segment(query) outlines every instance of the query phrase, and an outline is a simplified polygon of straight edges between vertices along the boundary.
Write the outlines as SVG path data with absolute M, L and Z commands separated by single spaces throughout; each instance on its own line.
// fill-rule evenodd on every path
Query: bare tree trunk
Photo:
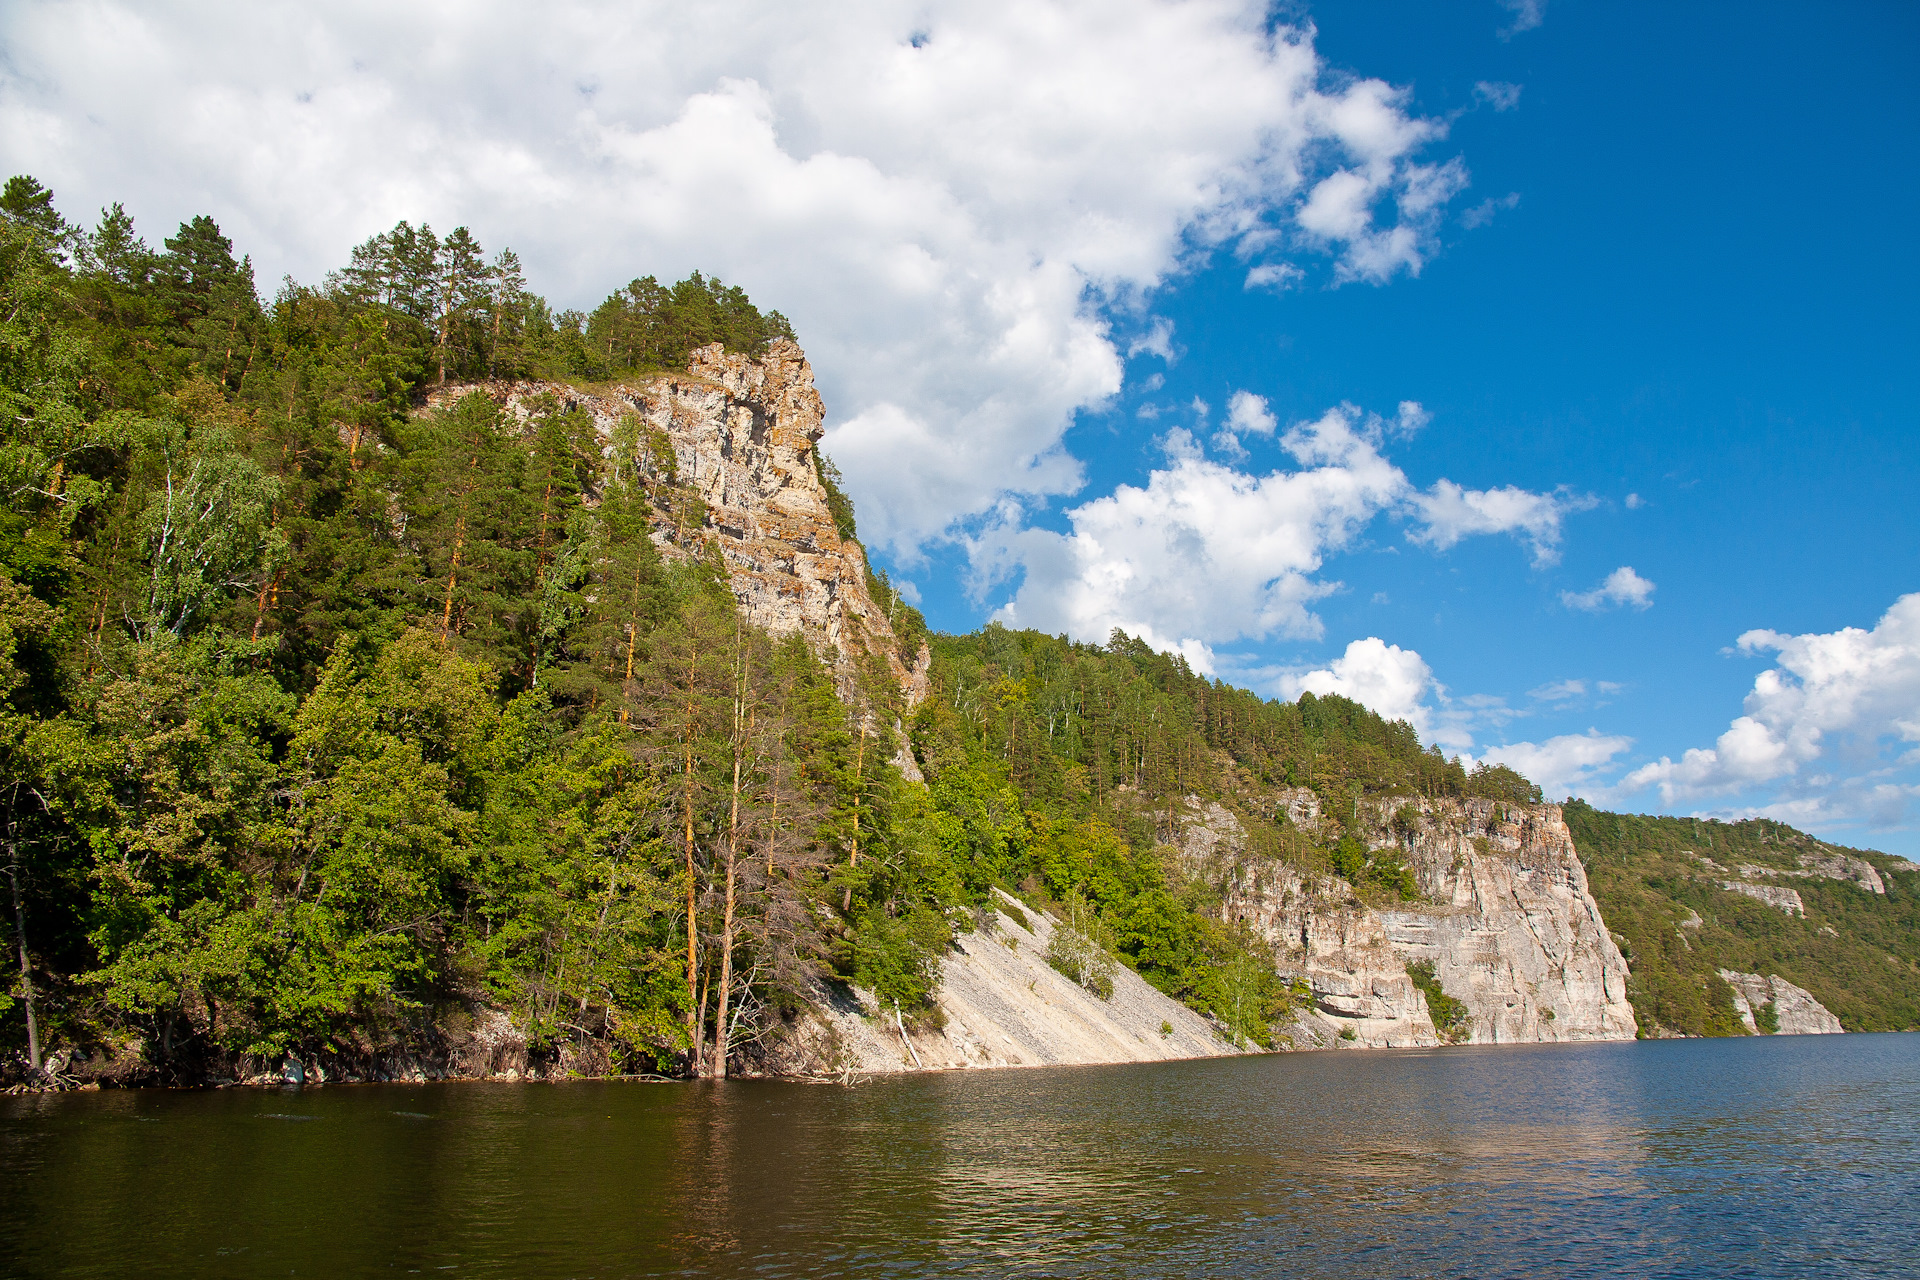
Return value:
M 446 590 L 446 597 L 443 616 L 442 638 L 444 643 L 450 639 L 451 623 L 457 584 L 457 574 L 464 546 L 465 518 L 463 514 L 457 521 L 455 541 L 450 562 L 450 570 Z
M 41 1069 L 41 1055 L 37 1024 L 35 997 L 24 917 L 24 906 L 20 887 L 17 839 L 9 839 L 9 850 L 12 860 L 8 868 L 15 918 L 16 935 L 28 1037 L 29 1064 L 31 1073 L 37 1076 Z
M 695 719 L 694 682 L 696 675 L 697 643 L 689 636 L 685 714 L 683 728 L 683 822 L 684 852 L 687 877 L 686 899 L 687 919 L 687 977 L 689 1000 L 688 1029 L 692 1074 L 698 1074 L 701 1066 L 701 1034 L 704 1010 L 704 997 L 697 1008 L 694 1003 L 698 980 L 697 957 L 697 880 L 694 827 L 694 773 Z
M 477 450 L 470 461 L 468 481 L 461 495 L 462 510 L 457 518 L 454 543 L 450 561 L 450 567 L 443 618 L 442 638 L 444 642 L 450 639 L 451 624 L 457 583 L 457 575 L 464 550 L 466 527 L 465 504 L 476 486 L 472 476 L 478 466 L 478 455 Z
M 864 711 L 859 722 L 859 740 L 856 759 L 855 793 L 853 811 L 853 821 L 850 839 L 849 867 L 857 867 L 859 859 L 859 828 L 861 808 L 864 791 L 863 771 L 865 746 L 867 738 L 867 723 Z M 843 911 L 850 910 L 852 887 L 849 883 L 843 894 Z
M 735 936 L 736 897 L 742 762 L 746 751 L 746 674 L 741 632 L 737 618 L 732 733 L 732 770 L 728 830 L 724 872 L 724 900 L 721 939 L 720 982 L 716 1006 L 715 1047 L 710 1073 L 715 1078 L 726 1078 L 730 1038 L 728 1024 Z

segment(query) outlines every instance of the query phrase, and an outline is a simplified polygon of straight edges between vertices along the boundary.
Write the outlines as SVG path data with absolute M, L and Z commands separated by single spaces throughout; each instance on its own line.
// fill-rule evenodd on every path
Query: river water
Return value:
M 1920 1034 L 1347 1052 L 1143 1065 L 933 1074 L 843 1086 L 774 1083 L 350 1086 L 306 1090 L 134 1091 L 0 1099 L 0 1271 L 9 1276 L 337 1277 L 405 1274 L 502 1277 L 755 1276 L 1745 1276 L 1920 1275 Z

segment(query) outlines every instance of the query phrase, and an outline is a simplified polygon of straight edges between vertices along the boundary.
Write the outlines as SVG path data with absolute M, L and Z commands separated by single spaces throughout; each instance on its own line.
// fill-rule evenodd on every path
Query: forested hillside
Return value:
M 889 681 L 795 635 L 776 641 L 744 623 L 704 511 L 661 440 L 629 420 L 610 434 L 554 396 L 519 416 L 457 383 L 522 377 L 578 386 L 684 369 L 696 346 L 756 353 L 791 328 L 717 280 L 634 281 L 590 314 L 554 310 L 529 290 L 513 253 L 404 223 L 356 248 L 326 280 L 258 296 L 250 264 L 204 216 L 150 248 L 117 204 L 80 230 L 31 179 L 13 178 L 0 196 L 0 474 L 0 775 L 10 986 L 0 1031 L 12 1075 L 56 1052 L 61 1079 L 189 1083 L 268 1070 L 291 1054 L 363 1075 L 399 1059 L 479 1071 L 478 1045 L 506 1025 L 542 1071 L 719 1073 L 754 1061 L 822 982 L 855 984 L 910 1017 L 935 1017 L 928 999 L 954 931 L 974 928 L 995 884 L 1062 915 L 1088 982 L 1113 961 L 1258 1044 L 1299 993 L 1276 978 L 1272 954 L 1165 858 L 1178 807 L 1191 795 L 1233 806 L 1258 849 L 1390 901 L 1415 893 L 1402 864 L 1336 828 L 1363 797 L 1480 795 L 1524 805 L 1540 793 L 1511 769 L 1465 768 L 1395 723 L 1337 696 L 1280 704 L 1208 679 L 1118 631 L 1103 647 L 993 627 L 966 637 L 934 636 L 879 575 L 866 584 L 910 655 L 932 643 L 931 692 L 915 709 Z M 1252 797 L 1287 785 L 1313 788 L 1336 829 L 1298 831 Z M 1616 893 L 1636 955 L 1665 954 L 1656 916 L 1626 889 Z M 854 511 L 817 452 L 814 463 L 841 536 L 855 536 Z M 907 784 L 893 764 L 898 716 L 928 785 Z M 1902 1016 L 1864 985 L 1859 1025 Z M 1634 849 L 1595 828 L 1594 844 L 1627 867 Z M 1680 989 L 1650 969 L 1646 991 Z
M 1633 970 L 1630 991 L 1644 1034 L 1726 1035 L 1747 1033 L 1734 1014 L 1733 994 L 1719 970 L 1780 976 L 1811 992 L 1851 1031 L 1920 1029 L 1920 868 L 1880 853 L 1828 845 L 1783 824 L 1761 819 L 1734 822 L 1611 814 L 1577 801 L 1565 806 L 1565 816 L 1589 873 L 1591 887 Z M 1753 887 L 1772 892 L 1785 906 L 1752 897 Z
M 1119 636 L 1110 652 L 997 631 L 941 645 L 939 690 L 914 723 L 932 788 L 903 785 L 881 737 L 900 691 L 872 686 L 844 705 L 819 653 L 745 627 L 670 459 L 638 430 L 607 442 L 555 400 L 522 422 L 476 394 L 425 411 L 427 393 L 460 379 L 528 375 L 579 383 L 676 368 L 708 341 L 751 353 L 788 325 L 715 280 L 637 281 L 588 316 L 554 311 L 528 290 L 513 255 L 402 223 L 317 286 L 285 281 L 269 302 L 212 220 L 197 217 L 152 249 L 117 205 L 81 231 L 31 179 L 13 179 L 0 202 L 7 511 L 0 529 L 4 720 L 0 732 L 14 984 L 3 1034 L 22 1059 L 58 1048 L 69 1075 L 184 1082 L 258 1069 L 290 1052 L 366 1071 L 393 1054 L 452 1057 L 479 1013 L 503 1011 L 539 1059 L 566 1069 L 712 1071 L 780 1031 L 782 1013 L 821 975 L 923 1010 L 952 930 L 970 927 L 990 883 L 1097 905 L 1086 930 L 1166 989 L 1264 1039 L 1260 1007 L 1223 983 L 1281 996 L 1250 940 L 1227 933 L 1155 859 L 1154 806 L 1217 783 L 1221 758 L 1330 789 L 1467 786 L 1460 767 L 1420 748 L 1410 731 L 1336 698 L 1285 709 L 1211 683 Z M 870 585 L 910 640 L 925 628 L 878 578 Z M 821 465 L 837 519 L 851 536 L 852 510 Z

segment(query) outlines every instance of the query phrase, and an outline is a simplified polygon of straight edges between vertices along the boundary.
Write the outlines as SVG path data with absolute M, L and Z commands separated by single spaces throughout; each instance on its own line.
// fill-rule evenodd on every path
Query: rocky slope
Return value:
M 1350 828 L 1375 850 L 1391 850 L 1414 872 L 1419 900 L 1369 904 L 1341 879 L 1250 855 L 1244 824 L 1221 804 L 1191 801 L 1177 837 L 1182 863 L 1220 892 L 1224 917 L 1245 921 L 1273 943 L 1282 973 L 1303 978 L 1312 991 L 1313 1009 L 1292 1032 L 1295 1045 L 1419 1046 L 1454 1039 L 1482 1043 L 1628 1039 L 1637 1029 L 1626 991 L 1627 965 L 1600 916 L 1558 807 L 1469 800 L 1361 801 Z M 1407 966 L 1430 961 L 1442 992 L 1466 1004 L 1466 1030 L 1443 1036 Z M 1299 787 L 1270 798 L 1276 818 L 1322 837 L 1328 834 L 1317 796 Z
M 910 1027 L 864 992 L 836 993 L 822 989 L 793 1032 L 767 1057 L 762 1069 L 779 1074 L 813 1076 L 943 1069 L 1136 1062 L 1225 1055 L 1239 1052 L 1207 1019 L 1166 996 L 1122 966 L 1115 970 L 1111 995 L 1103 1000 L 1056 971 L 1045 959 L 1058 920 L 995 891 L 998 908 L 990 922 L 958 938 L 956 949 L 943 963 L 935 1016 Z

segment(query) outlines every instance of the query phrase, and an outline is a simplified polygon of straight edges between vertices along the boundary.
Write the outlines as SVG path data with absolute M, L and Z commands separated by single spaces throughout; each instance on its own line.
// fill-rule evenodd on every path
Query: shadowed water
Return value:
M 1920 1036 L 1879 1035 L 1395 1052 L 1341 1052 L 1134 1066 L 937 1074 L 844 1087 L 769 1083 L 367 1086 L 304 1091 L 123 1092 L 0 1099 L 0 1272 L 29 1276 L 349 1276 L 384 1274 L 511 1277 L 740 1276 L 1655 1276 L 1916 1275 L 1920 1257 Z

